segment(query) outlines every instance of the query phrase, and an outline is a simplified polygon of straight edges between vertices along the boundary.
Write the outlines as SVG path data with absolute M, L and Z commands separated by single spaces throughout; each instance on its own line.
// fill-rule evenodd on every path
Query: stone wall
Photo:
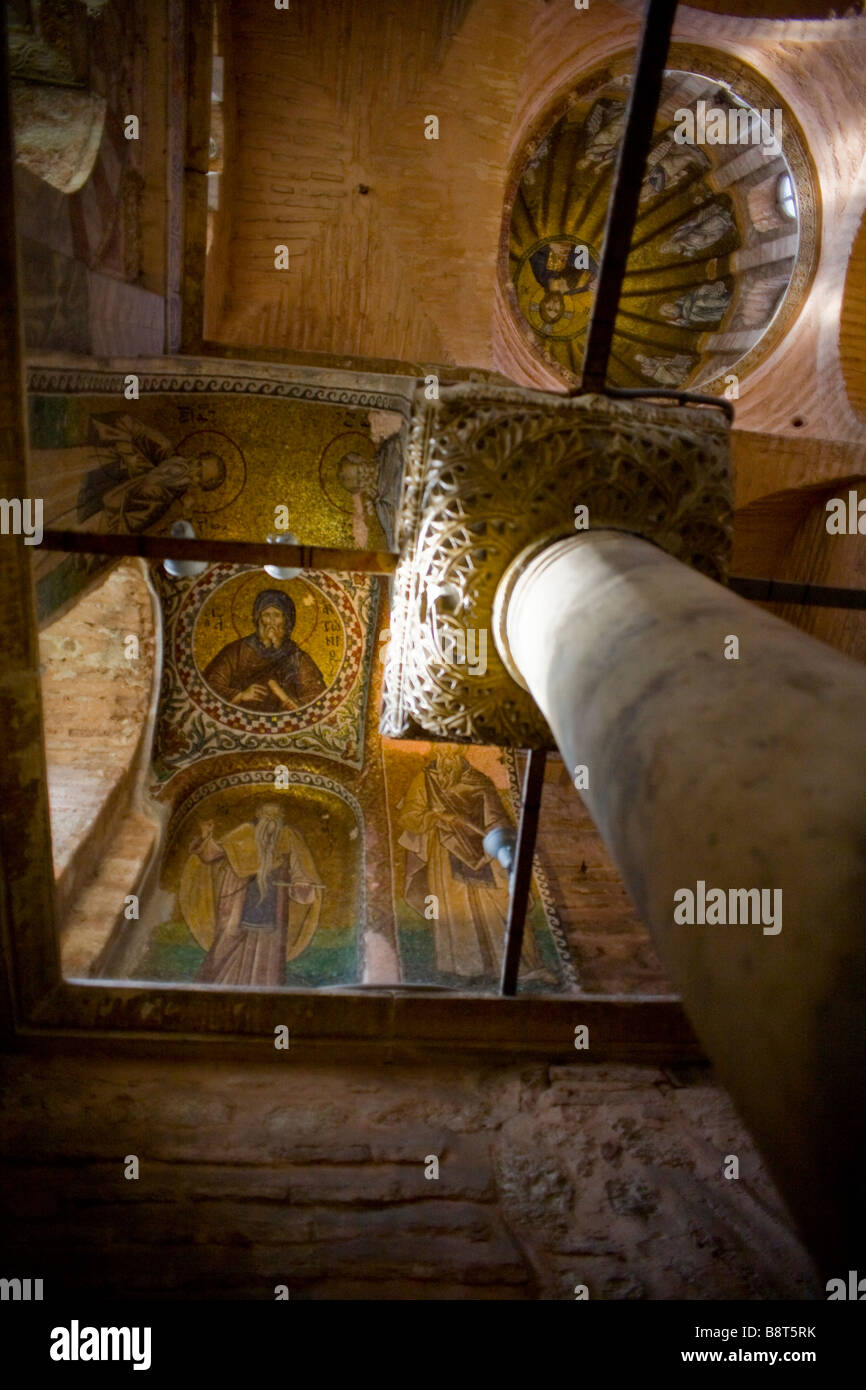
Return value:
M 570 772 L 558 754 L 549 756 L 546 766 L 538 833 L 537 850 L 568 942 L 582 992 L 590 994 L 666 995 L 676 993 L 656 953 L 647 928 L 641 920 L 596 827 L 572 783 Z
M 40 666 L 54 865 L 60 917 L 104 858 L 121 821 L 130 807 L 152 694 L 155 654 L 152 606 L 141 562 L 127 559 L 110 570 L 69 610 L 40 633 Z M 138 655 L 129 656 L 131 636 L 139 642 Z M 123 892 L 112 903 L 111 917 L 123 901 Z
M 283 10 L 234 2 L 231 6 L 231 40 L 237 83 L 237 141 L 242 157 L 232 172 L 225 211 L 230 220 L 229 289 L 224 317 L 208 331 L 220 341 L 380 358 L 490 366 L 490 298 L 501 226 L 503 181 L 510 122 L 535 3 L 530 0 L 481 0 L 434 5 L 408 0 L 391 13 L 360 0 Z M 274 271 L 274 248 L 279 243 L 290 249 L 290 270 Z M 432 113 L 440 122 L 438 139 L 425 139 L 425 118 Z
M 44 1278 L 46 1299 L 90 1291 L 125 1297 L 273 1299 L 276 1284 L 287 1284 L 291 1299 L 574 1299 L 575 1285 L 586 1284 L 591 1299 L 755 1299 L 819 1297 L 807 1257 L 789 1227 L 776 1193 L 727 1099 L 701 1068 L 673 1072 L 638 1066 L 355 1066 L 297 1065 L 290 1049 L 277 1061 L 239 1066 L 199 1061 L 12 1055 L 1 1058 L 0 1209 L 6 1247 L 4 1274 Z M 124 1178 L 124 1165 L 133 1153 L 140 1161 L 138 1180 Z M 739 1157 L 739 1180 L 722 1176 L 729 1154 Z M 431 1155 L 439 1159 L 439 1179 L 424 1177 Z

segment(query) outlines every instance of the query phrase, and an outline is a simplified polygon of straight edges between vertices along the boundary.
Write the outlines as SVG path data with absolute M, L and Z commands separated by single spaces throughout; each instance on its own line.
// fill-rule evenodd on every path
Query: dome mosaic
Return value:
M 617 318 L 608 377 L 617 386 L 723 390 L 729 373 L 750 370 L 772 347 L 798 310 L 814 265 L 817 216 L 811 167 L 798 126 L 780 98 L 740 63 L 726 79 L 676 67 L 666 71 Z M 511 327 L 535 356 L 571 387 L 578 382 L 595 288 L 617 152 L 622 135 L 631 77 L 611 64 L 586 79 L 549 116 L 524 150 L 512 181 L 512 196 L 506 209 L 500 269 L 510 310 Z

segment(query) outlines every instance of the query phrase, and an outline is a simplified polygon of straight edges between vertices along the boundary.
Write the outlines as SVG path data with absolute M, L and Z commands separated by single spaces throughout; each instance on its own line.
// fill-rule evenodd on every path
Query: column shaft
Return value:
M 866 1052 L 866 669 L 694 572 L 647 542 L 625 533 L 599 530 L 553 544 L 527 563 L 513 587 L 505 616 L 508 656 L 543 711 L 570 770 L 586 764 L 589 788 L 581 793 L 659 950 L 704 1046 L 762 1149 L 810 1245 L 830 1274 L 844 1277 L 865 1260 L 863 1189 L 866 1147 L 863 1098 Z M 723 889 L 725 919 L 718 905 L 706 908 L 709 923 L 674 921 L 688 909 L 680 890 L 691 890 L 699 917 L 703 894 Z M 730 894 L 737 890 L 765 889 L 766 915 L 754 923 L 754 895 Z M 720 1182 L 726 1155 L 718 1153 Z

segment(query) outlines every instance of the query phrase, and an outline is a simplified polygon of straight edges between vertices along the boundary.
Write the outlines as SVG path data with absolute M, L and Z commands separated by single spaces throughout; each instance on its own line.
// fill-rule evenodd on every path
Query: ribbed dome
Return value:
M 787 156 L 800 140 L 779 98 L 755 107 L 718 79 L 673 69 L 666 74 L 617 321 L 609 372 L 611 382 L 624 386 L 724 386 L 724 376 L 748 355 L 750 366 L 789 289 L 801 247 L 797 183 Z M 614 76 L 609 68 L 595 79 L 584 80 L 557 117 L 529 143 L 517 172 L 515 197 L 507 212 L 507 251 L 502 267 L 514 323 L 525 342 L 571 385 L 579 378 L 617 152 L 623 129 L 630 76 Z

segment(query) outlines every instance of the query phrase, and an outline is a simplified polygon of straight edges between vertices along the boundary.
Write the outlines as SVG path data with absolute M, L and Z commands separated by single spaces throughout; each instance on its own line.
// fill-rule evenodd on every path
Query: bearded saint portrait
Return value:
M 171 442 L 157 430 L 122 412 L 91 417 L 91 429 L 98 446 L 109 460 L 88 473 L 79 492 L 77 510 L 80 523 L 98 514 L 97 529 L 112 533 L 143 533 L 162 519 L 171 507 L 194 485 L 210 492 L 222 486 L 226 478 L 226 467 L 223 460 L 209 451 L 188 458 L 177 454 Z
M 458 751 L 443 749 L 414 777 L 397 809 L 402 832 L 398 842 L 406 851 L 404 898 L 423 917 L 429 894 L 437 898 L 437 915 L 431 920 L 438 971 L 462 977 L 495 977 L 500 971 L 507 923 L 510 885 L 504 868 L 484 850 L 483 839 L 492 828 L 512 826 L 494 782 Z M 543 967 L 531 928 L 525 932 L 519 978 L 552 978 Z
M 281 805 L 269 802 L 260 807 L 254 823 L 243 823 L 216 840 L 213 820 L 202 820 L 182 873 L 178 899 L 181 914 L 193 935 L 207 953 L 196 977 L 200 982 L 229 985 L 283 985 L 285 964 L 301 955 L 309 945 L 317 927 L 324 888 L 309 848 L 301 835 L 286 823 Z
M 400 489 L 403 461 L 403 452 L 399 435 L 386 438 L 378 445 L 375 459 L 369 459 L 357 451 L 349 451 L 336 465 L 336 480 L 352 499 L 352 529 L 354 542 L 361 549 L 388 549 L 394 545 L 396 503 Z
M 723 316 L 731 299 L 731 291 L 727 289 L 723 281 L 710 281 L 688 292 L 675 301 L 663 303 L 660 307 L 661 316 L 676 326 L 699 327 L 703 325 L 717 325 Z
M 660 248 L 661 253 L 665 255 L 675 253 L 687 256 L 693 256 L 719 242 L 735 225 L 732 215 L 728 208 L 718 203 L 709 203 L 701 208 L 692 218 L 674 228 L 669 238 Z
M 584 130 L 586 145 L 584 154 L 577 166 L 582 167 L 588 164 L 602 166 L 613 162 L 618 150 L 625 124 L 626 105 L 624 101 L 601 98 L 593 106 L 586 119 Z
M 252 616 L 254 631 L 227 644 L 212 659 L 202 673 L 205 681 L 218 696 L 228 702 L 257 712 L 274 713 L 297 708 L 317 698 L 326 689 L 326 682 L 314 659 L 292 640 L 291 634 L 295 624 L 296 609 L 292 598 L 280 590 L 268 589 L 260 592 L 254 602 Z
M 225 486 L 228 472 L 225 459 L 207 449 L 187 456 L 178 453 L 178 446 L 158 430 L 122 410 L 91 416 L 88 423 L 89 443 L 30 450 L 35 486 L 51 490 L 54 523 L 83 526 L 107 534 L 142 534 L 163 521 L 176 503 L 187 509 L 191 492 L 214 493 Z

